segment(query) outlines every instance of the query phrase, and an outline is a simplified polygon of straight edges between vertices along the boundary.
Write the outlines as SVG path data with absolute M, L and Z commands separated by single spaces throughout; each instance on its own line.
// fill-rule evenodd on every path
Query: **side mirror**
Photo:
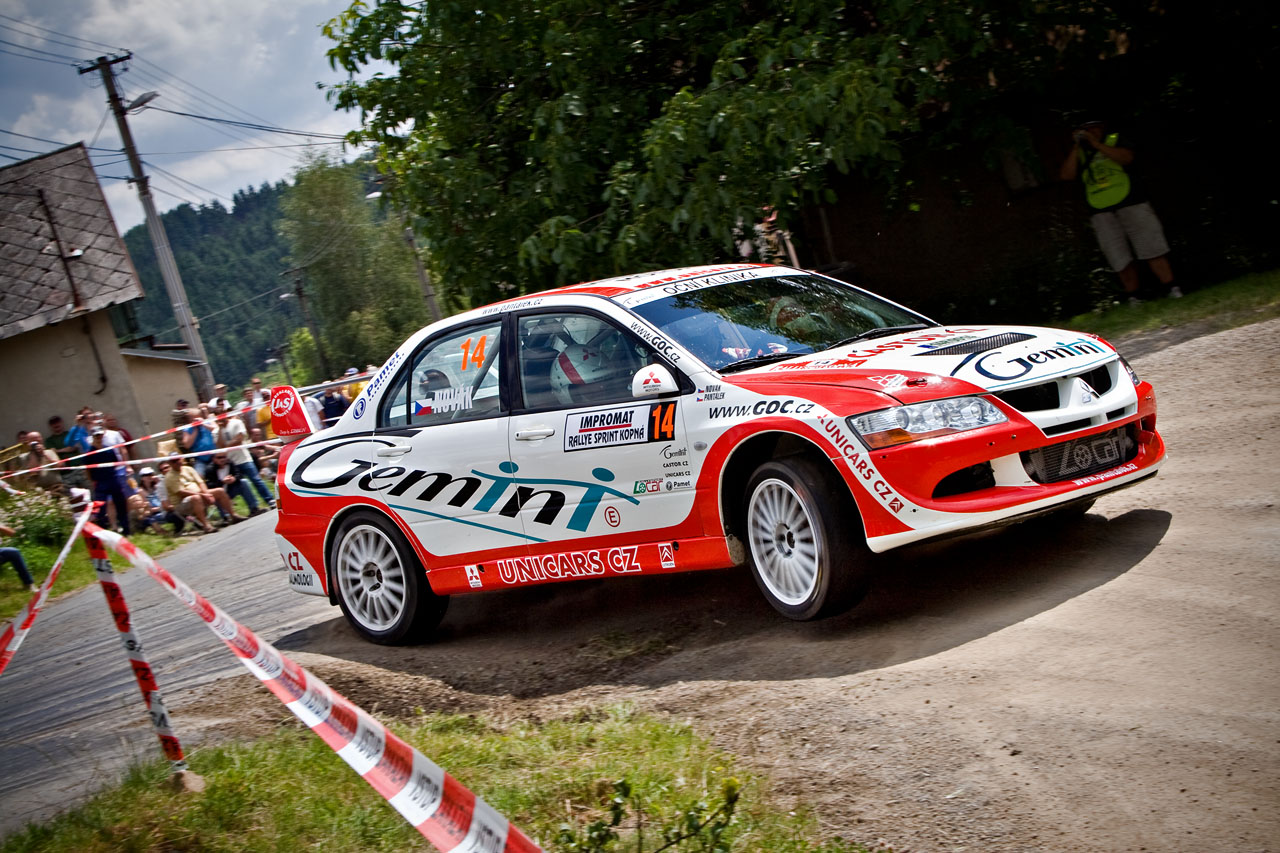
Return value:
M 633 398 L 649 398 L 679 391 L 679 385 L 668 368 L 660 364 L 652 364 L 642 368 L 634 375 L 631 386 Z

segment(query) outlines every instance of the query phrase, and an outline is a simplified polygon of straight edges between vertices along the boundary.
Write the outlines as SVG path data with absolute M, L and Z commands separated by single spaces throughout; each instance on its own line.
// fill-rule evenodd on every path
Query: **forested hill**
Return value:
M 270 349 L 286 341 L 291 331 L 302 325 L 294 300 L 279 300 L 290 284 L 279 276 L 285 269 L 289 247 L 278 231 L 281 197 L 289 185 L 283 182 L 235 193 L 231 211 L 217 203 L 197 208 L 185 204 L 161 215 L 194 314 L 199 320 L 203 342 L 216 380 L 237 387 L 262 370 Z M 154 335 L 159 343 L 180 343 L 182 339 L 145 224 L 131 229 L 123 236 L 143 285 L 145 298 L 134 302 L 140 337 Z

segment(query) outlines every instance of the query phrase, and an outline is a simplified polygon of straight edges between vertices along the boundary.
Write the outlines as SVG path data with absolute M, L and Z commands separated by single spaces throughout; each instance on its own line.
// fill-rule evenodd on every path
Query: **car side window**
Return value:
M 431 341 L 416 354 L 408 368 L 402 372 L 383 404 L 379 422 L 379 426 L 427 426 L 441 423 L 479 419 L 500 413 L 501 320 L 484 325 L 467 327 Z
M 631 399 L 631 381 L 637 370 L 656 359 L 653 350 L 606 319 L 587 313 L 566 312 L 522 316 L 517 323 L 520 385 L 526 409 L 550 409 L 627 401 Z

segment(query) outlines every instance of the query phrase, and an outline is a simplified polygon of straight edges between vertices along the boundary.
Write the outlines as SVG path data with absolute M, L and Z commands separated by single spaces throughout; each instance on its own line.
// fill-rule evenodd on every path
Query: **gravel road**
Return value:
M 1088 515 L 1072 522 L 1030 525 L 884 555 L 870 597 L 851 614 L 817 623 L 795 624 L 775 617 L 742 571 L 578 583 L 457 599 L 433 645 L 391 650 L 362 643 L 323 601 L 286 593 L 267 515 L 167 555 L 165 565 L 364 707 L 390 716 L 422 708 L 544 718 L 619 700 L 684 719 L 772 779 L 777 801 L 811 808 L 830 834 L 904 851 L 1280 851 L 1280 637 L 1279 451 L 1270 431 L 1280 425 L 1280 319 L 1151 349 L 1134 366 L 1156 386 L 1170 458 L 1158 479 L 1101 499 Z M 50 813 L 118 774 L 127 761 L 156 753 L 99 593 L 91 588 L 53 603 L 0 681 L 0 758 L 11 771 L 0 783 L 1 827 Z M 263 731 L 283 712 L 196 620 L 141 573 L 129 572 L 125 585 L 180 733 L 188 744 Z

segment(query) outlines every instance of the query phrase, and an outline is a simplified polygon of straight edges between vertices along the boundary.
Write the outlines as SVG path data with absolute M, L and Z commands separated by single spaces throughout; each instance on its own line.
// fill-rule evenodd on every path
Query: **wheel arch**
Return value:
M 830 497 L 856 518 L 864 541 L 866 537 L 865 522 L 856 500 L 848 488 L 846 478 L 819 445 L 806 437 L 778 430 L 770 430 L 753 435 L 739 443 L 728 455 L 721 470 L 719 504 L 724 533 L 742 539 L 745 531 L 745 497 L 748 484 L 755 470 L 762 464 L 771 460 L 792 456 L 802 456 L 827 470 L 835 482 L 845 485 Z
M 352 515 L 363 511 L 377 514 L 388 520 L 395 529 L 399 530 L 412 551 L 424 568 L 424 574 L 426 564 L 419 546 L 411 531 L 407 530 L 401 519 L 381 506 L 371 503 L 357 503 L 343 507 L 331 517 L 323 542 L 323 561 L 328 599 L 331 605 L 337 606 L 336 580 L 330 558 L 330 554 L 338 533 L 346 519 Z

